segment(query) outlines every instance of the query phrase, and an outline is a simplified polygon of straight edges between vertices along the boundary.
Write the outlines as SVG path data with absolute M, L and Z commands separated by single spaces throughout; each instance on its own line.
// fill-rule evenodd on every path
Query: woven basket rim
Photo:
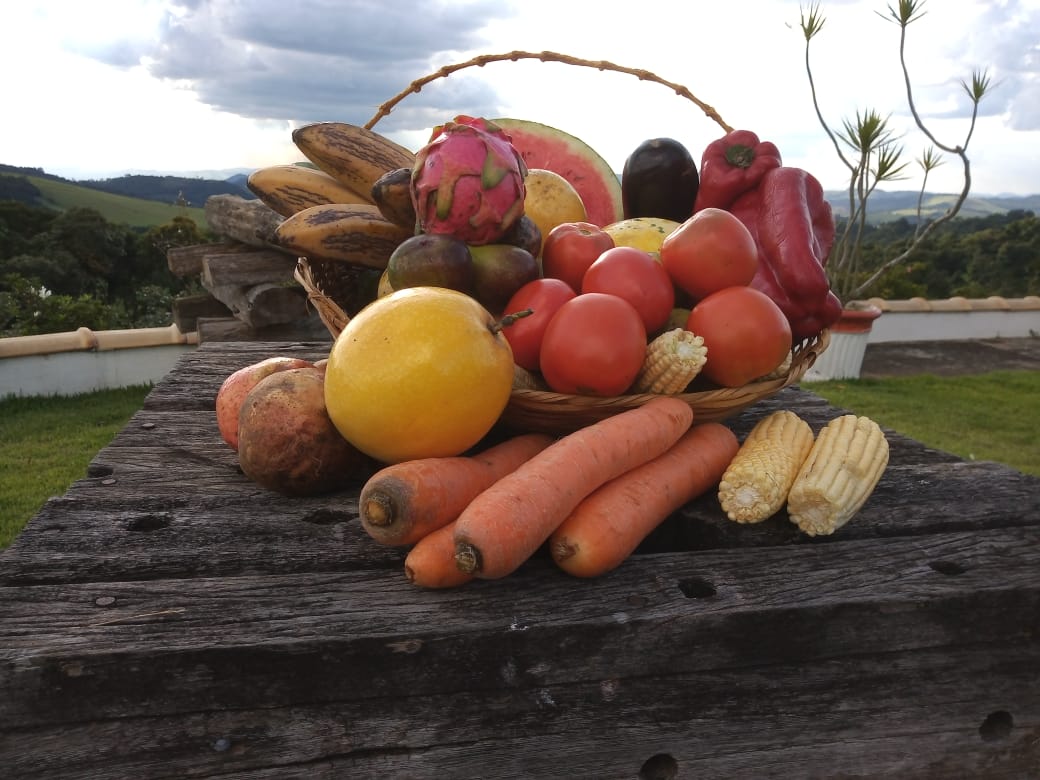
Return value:
M 607 397 L 573 395 L 544 390 L 514 388 L 501 420 L 510 428 L 556 434 L 565 433 L 617 413 L 643 404 L 659 395 L 646 393 Z M 829 345 L 829 330 L 824 330 L 820 334 L 803 340 L 793 348 L 791 364 L 784 375 L 733 388 L 722 387 L 672 396 L 689 404 L 694 411 L 697 419 L 703 422 L 724 420 L 798 382 Z M 335 340 L 346 326 L 350 318 L 332 299 L 321 291 L 314 279 L 308 258 L 299 257 L 294 276 L 304 288 L 310 301 Z

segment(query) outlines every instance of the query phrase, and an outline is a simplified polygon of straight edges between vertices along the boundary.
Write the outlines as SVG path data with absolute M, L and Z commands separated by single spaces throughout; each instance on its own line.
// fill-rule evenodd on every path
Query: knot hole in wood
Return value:
M 715 596 L 717 592 L 715 586 L 703 578 L 695 577 L 691 577 L 679 581 L 678 586 L 681 592 L 688 598 L 709 598 Z
M 660 753 L 650 757 L 642 766 L 638 776 L 639 780 L 674 780 L 678 775 L 678 763 L 670 754 Z

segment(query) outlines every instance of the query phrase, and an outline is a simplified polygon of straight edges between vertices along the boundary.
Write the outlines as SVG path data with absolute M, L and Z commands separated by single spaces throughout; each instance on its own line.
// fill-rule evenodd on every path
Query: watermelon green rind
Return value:
M 586 209 L 587 221 L 603 227 L 623 219 L 622 191 L 619 178 L 604 158 L 585 142 L 575 136 L 553 127 L 533 121 L 511 118 L 501 118 L 490 120 L 504 129 L 529 168 L 547 169 L 560 175 L 569 181 L 581 197 Z

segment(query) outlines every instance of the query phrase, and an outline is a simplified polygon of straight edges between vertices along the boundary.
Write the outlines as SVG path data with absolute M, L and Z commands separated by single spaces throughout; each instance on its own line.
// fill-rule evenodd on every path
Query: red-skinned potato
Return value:
M 274 356 L 236 370 L 225 379 L 217 394 L 215 405 L 218 428 L 223 440 L 234 449 L 238 449 L 238 437 L 239 414 L 243 401 L 250 391 L 263 379 L 277 372 L 298 368 L 312 367 L 312 363 L 303 359 L 286 356 Z
M 314 366 L 284 370 L 267 376 L 249 392 L 242 405 L 239 418 L 239 463 L 245 475 L 262 487 L 289 496 L 306 496 L 331 492 L 364 481 L 374 470 L 374 462 L 359 451 L 338 432 L 327 413 L 324 395 L 324 372 Z

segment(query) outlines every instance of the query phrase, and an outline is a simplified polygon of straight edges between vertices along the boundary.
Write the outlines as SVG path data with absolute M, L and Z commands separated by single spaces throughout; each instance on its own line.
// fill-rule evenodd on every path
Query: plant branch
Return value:
M 932 144 L 918 161 L 924 173 L 917 201 L 917 226 L 909 246 L 897 255 L 885 261 L 864 281 L 857 283 L 863 241 L 867 228 L 867 204 L 880 182 L 902 179 L 906 164 L 900 161 L 904 150 L 897 143 L 889 124 L 889 117 L 883 117 L 874 110 L 857 111 L 855 119 L 844 119 L 840 131 L 833 130 L 823 116 L 811 67 L 810 43 L 823 27 L 824 20 L 817 3 L 811 4 L 807 12 L 802 8 L 800 22 L 805 39 L 805 64 L 814 110 L 821 126 L 834 145 L 839 159 L 849 170 L 849 214 L 845 225 L 828 258 L 828 271 L 835 293 L 844 301 L 847 296 L 860 296 L 891 268 L 906 261 L 937 227 L 953 218 L 960 211 L 971 189 L 971 172 L 967 149 L 976 125 L 979 104 L 991 86 L 986 71 L 973 71 L 971 85 L 962 80 L 961 85 L 973 105 L 967 131 L 962 145 L 953 146 L 939 142 L 918 111 L 906 55 L 908 25 L 923 18 L 925 0 L 898 0 L 897 5 L 888 5 L 888 15 L 878 15 L 896 22 L 900 28 L 898 52 L 908 106 L 916 126 Z M 935 148 L 960 158 L 963 169 L 963 186 L 955 201 L 942 216 L 926 223 L 923 219 L 924 196 L 930 172 L 944 162 Z M 843 145 L 855 153 L 855 163 L 844 154 Z

